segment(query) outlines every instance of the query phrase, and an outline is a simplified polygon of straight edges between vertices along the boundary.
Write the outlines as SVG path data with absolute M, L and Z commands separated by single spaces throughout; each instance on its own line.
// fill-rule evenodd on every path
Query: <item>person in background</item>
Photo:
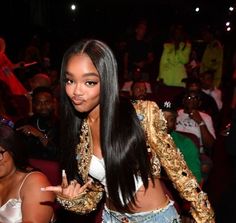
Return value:
M 143 91 L 139 93 L 143 94 L 150 95 L 152 94 L 152 90 L 150 82 L 146 81 L 142 78 L 142 73 L 141 69 L 137 68 L 136 67 L 133 71 L 133 79 L 128 81 L 124 82 L 123 86 L 122 86 L 120 91 L 123 95 L 127 95 L 128 97 L 132 97 L 134 92 L 134 86 L 137 86 L 137 83 L 139 83 L 139 85 L 145 85 L 145 91 L 142 87 Z
M 211 96 L 215 101 L 217 105 L 219 111 L 221 110 L 223 106 L 222 97 L 222 93 L 220 89 L 215 86 L 214 85 L 214 72 L 210 71 L 206 71 L 200 74 L 199 73 L 201 84 L 201 88 L 203 92 Z
M 0 80 L 0 114 L 1 120 L 10 120 L 13 124 L 14 127 L 14 122 L 17 120 L 18 116 L 17 110 L 15 106 L 14 100 L 10 90 L 8 86 L 4 81 Z
M 51 160 L 58 160 L 59 152 L 59 121 L 57 115 L 56 117 L 54 102 L 54 97 L 52 92 L 50 88 L 44 87 L 39 87 L 34 89 L 32 96 L 33 112 L 34 113 L 32 116 L 28 116 L 19 120 L 15 123 L 15 127 L 17 131 L 21 132 L 23 139 L 26 143 L 30 158 L 42 159 Z
M 21 222 L 48 223 L 53 221 L 53 204 L 56 196 L 50 192 L 43 192 L 39 189 L 43 187 L 51 185 L 50 184 L 46 176 L 42 173 L 33 169 L 29 166 L 26 154 L 18 134 L 10 127 L 4 124 L 0 124 L 0 223 L 16 223 Z
M 24 67 L 24 62 L 20 62 L 15 64 L 9 59 L 5 53 L 6 45 L 5 41 L 4 39 L 0 37 L 0 80 L 4 81 L 9 87 L 10 90 L 13 95 L 22 95 L 26 94 L 27 91 L 23 85 L 18 79 L 13 72 L 14 72 L 15 69 Z
M 48 87 L 48 89 L 51 85 L 51 80 L 49 76 L 45 73 L 37 73 L 32 77 L 27 80 L 28 84 L 29 91 L 25 95 L 27 99 L 28 105 L 28 115 L 33 115 L 32 94 L 34 89 L 36 89 L 38 87 Z
M 224 52 L 223 47 L 219 40 L 217 38 L 216 31 L 211 27 L 206 27 L 202 32 L 203 39 L 206 44 L 206 46 L 201 59 L 200 66 L 200 73 L 202 73 L 209 70 L 214 71 L 214 86 L 219 87 L 220 87 L 222 77 L 223 67 L 223 56 Z
M 147 92 L 147 87 L 146 82 L 142 81 L 135 81 L 137 82 L 133 82 L 131 88 L 131 93 L 130 98 L 133 100 L 145 100 L 149 98 L 147 97 L 151 94 Z
M 197 222 L 214 223 L 214 213 L 206 195 L 201 189 L 192 173 L 188 168 L 181 153 L 177 149 L 172 139 L 166 132 L 166 123 L 162 113 L 154 101 L 143 100 L 130 101 L 126 98 L 119 98 L 119 92 L 116 60 L 110 48 L 102 41 L 91 39 L 85 39 L 71 46 L 64 54 L 61 72 L 61 103 L 62 107 L 61 116 L 61 127 L 62 131 L 61 138 L 64 159 L 62 185 L 43 188 L 47 191 L 54 191 L 57 195 L 58 202 L 66 209 L 81 214 L 89 213 L 96 209 L 104 194 L 105 202 L 102 219 L 104 223 L 115 222 L 158 222 L 167 223 L 180 222 L 179 216 L 174 206 L 174 202 L 167 197 L 163 189 L 160 177 L 162 165 L 176 188 L 183 197 L 191 202 L 191 213 Z
M 205 113 L 200 111 L 199 108 L 200 103 L 201 103 L 199 94 L 196 92 L 190 92 L 186 93 L 183 99 L 183 109 L 179 109 L 178 112 L 176 127 L 176 130 L 185 132 L 189 132 L 195 134 L 200 140 L 201 152 L 208 152 L 208 154 L 211 154 L 211 150 L 216 138 L 215 133 L 214 127 L 211 116 Z
M 142 20 L 138 21 L 134 28 L 134 34 L 128 41 L 127 39 L 126 49 L 124 55 L 124 60 L 123 64 L 124 72 L 124 79 L 127 80 L 132 80 L 133 78 L 133 70 L 137 68 L 141 70 L 142 70 L 142 79 L 148 82 L 149 78 L 148 67 L 154 60 L 154 54 L 152 49 L 151 48 L 151 42 L 149 38 L 148 37 L 148 24 L 146 20 L 144 19 L 140 19 Z
M 51 80 L 48 74 L 44 73 L 38 73 L 33 76 L 33 77 L 28 80 L 29 82 L 30 93 L 32 93 L 33 90 L 38 87 L 50 87 L 51 85 Z
M 159 69 L 159 73 L 157 79 L 157 81 L 169 86 L 176 86 L 181 87 L 185 85 L 182 81 L 182 80 L 187 77 L 187 71 L 185 67 L 185 65 L 189 62 L 189 58 L 191 50 L 191 42 L 187 41 L 185 33 L 182 25 L 173 25 L 170 30 L 170 41 L 165 43 L 164 44 L 162 55 L 160 60 Z
M 213 123 L 216 130 L 219 124 L 220 120 L 219 121 L 220 113 L 220 112 L 214 99 L 214 98 L 204 92 L 201 87 L 201 82 L 199 78 L 188 78 L 184 81 L 185 83 L 185 90 L 179 94 L 174 97 L 174 101 L 176 106 L 177 106 L 177 109 L 182 109 L 183 107 L 183 100 L 186 94 L 193 92 L 194 93 L 198 94 L 200 102 L 198 105 L 198 110 L 202 112 L 206 113 L 212 117 Z
M 199 95 L 197 92 L 190 92 L 185 94 L 183 101 L 183 109 L 179 109 L 177 118 L 176 123 L 176 130 L 183 132 L 191 133 L 197 136 L 200 142 L 200 154 L 201 166 L 202 176 L 205 184 L 207 180 L 213 165 L 212 159 L 213 147 L 216 138 L 215 131 L 211 116 L 199 110 L 199 104 L 201 103 Z

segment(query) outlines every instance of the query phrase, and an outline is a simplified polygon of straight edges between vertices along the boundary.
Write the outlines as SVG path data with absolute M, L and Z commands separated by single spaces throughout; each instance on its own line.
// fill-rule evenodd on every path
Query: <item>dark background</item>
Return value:
M 6 38 L 8 46 L 7 49 L 9 55 L 12 55 L 13 60 L 17 60 L 15 52 L 18 51 L 27 44 L 33 35 L 39 35 L 41 39 L 49 39 L 53 46 L 56 55 L 60 55 L 69 44 L 82 37 L 96 37 L 113 43 L 123 37 L 129 34 L 131 28 L 137 19 L 144 17 L 148 19 L 151 31 L 158 37 L 165 39 L 168 30 L 171 24 L 179 22 L 183 23 L 192 39 L 198 39 L 199 29 L 204 25 L 210 25 L 219 30 L 222 41 L 227 43 L 236 42 L 234 40 L 236 21 L 236 10 L 230 13 L 228 9 L 230 5 L 236 6 L 235 1 L 229 0 L 135 0 L 77 0 L 73 1 L 67 0 L 8 0 L 0 2 L 0 35 Z M 232 32 L 225 32 L 225 21 L 231 21 Z M 77 11 L 70 11 L 70 3 L 76 3 L 78 7 Z M 193 12 L 197 5 L 201 9 L 199 13 Z

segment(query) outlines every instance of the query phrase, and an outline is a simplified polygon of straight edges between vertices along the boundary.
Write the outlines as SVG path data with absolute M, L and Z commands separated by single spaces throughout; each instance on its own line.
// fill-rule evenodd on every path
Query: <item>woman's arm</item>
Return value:
M 43 174 L 39 172 L 34 172 L 27 178 L 21 190 L 20 196 L 22 200 L 22 223 L 49 223 L 50 221 L 53 217 L 53 206 L 55 198 L 55 196 L 53 192 L 42 192 L 41 189 L 43 187 L 49 186 L 50 184 L 46 176 Z
M 163 123 L 164 118 L 162 113 L 156 105 L 155 103 L 149 104 L 149 133 L 150 131 L 149 139 L 151 147 L 155 150 L 168 176 L 171 180 L 174 186 L 179 192 L 180 196 L 191 203 L 191 213 L 197 223 L 214 223 L 214 213 L 208 199 L 207 194 L 202 191 L 200 187 L 192 173 L 189 169 L 180 151 L 178 151 L 170 135 L 167 134 L 166 130 L 166 125 L 167 124 Z M 164 126 L 160 126 L 161 123 Z
M 139 109 L 142 114 L 144 114 L 143 125 L 147 136 L 148 142 L 152 150 L 156 153 L 160 160 L 161 164 L 165 170 L 169 178 L 172 182 L 174 186 L 179 192 L 180 196 L 191 203 L 191 213 L 197 223 L 214 223 L 214 213 L 208 199 L 207 194 L 202 191 L 200 187 L 192 173 L 187 166 L 182 154 L 176 147 L 171 137 L 166 130 L 166 121 L 164 118 L 164 116 L 158 107 L 155 102 L 145 101 L 139 104 Z

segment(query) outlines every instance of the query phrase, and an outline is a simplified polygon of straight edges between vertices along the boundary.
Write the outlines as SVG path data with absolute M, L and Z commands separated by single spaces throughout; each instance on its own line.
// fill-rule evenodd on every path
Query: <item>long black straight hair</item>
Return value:
M 60 82 L 61 82 L 61 126 L 62 130 L 61 139 L 61 143 L 64 160 L 64 167 L 70 179 L 79 178 L 76 159 L 75 148 L 79 141 L 80 130 L 82 122 L 86 115 L 75 111 L 65 91 L 65 75 L 68 61 L 74 56 L 78 54 L 85 54 L 89 56 L 97 70 L 100 76 L 100 141 L 103 157 L 105 162 L 106 178 L 107 186 L 109 197 L 118 210 L 123 211 L 129 209 L 124 203 L 130 202 L 135 205 L 135 178 L 140 175 L 146 189 L 148 185 L 148 178 L 152 178 L 151 169 L 147 151 L 144 132 L 141 126 L 135 111 L 130 101 L 120 98 L 119 93 L 117 63 L 112 51 L 105 43 L 98 40 L 88 39 L 90 40 L 83 40 L 73 45 L 65 52 L 62 63 Z

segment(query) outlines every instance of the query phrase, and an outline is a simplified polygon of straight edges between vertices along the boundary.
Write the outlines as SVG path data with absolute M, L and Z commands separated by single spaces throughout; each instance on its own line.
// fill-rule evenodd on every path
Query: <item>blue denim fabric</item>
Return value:
M 174 202 L 170 201 L 168 205 L 164 208 L 148 212 L 137 213 L 133 214 L 122 214 L 118 212 L 110 210 L 105 206 L 103 213 L 103 219 L 102 223 L 119 223 L 123 222 L 128 223 L 181 223 L 180 217 L 177 212 L 174 206 Z

